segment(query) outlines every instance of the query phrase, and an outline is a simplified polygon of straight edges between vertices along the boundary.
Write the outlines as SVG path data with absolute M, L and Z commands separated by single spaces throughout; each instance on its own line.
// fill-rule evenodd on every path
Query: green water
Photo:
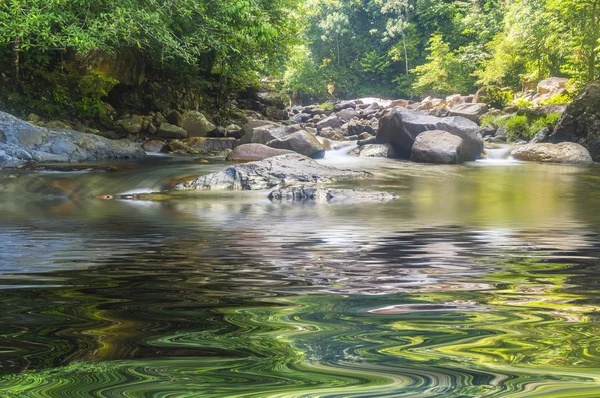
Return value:
M 378 177 L 359 185 L 398 192 L 403 198 L 395 202 L 371 205 L 323 205 L 270 203 L 263 193 L 202 193 L 154 202 L 109 201 L 94 199 L 97 195 L 167 187 L 179 175 L 200 174 L 223 168 L 222 161 L 205 164 L 165 158 L 119 165 L 115 171 L 43 172 L 1 172 L 0 181 L 0 397 L 600 397 L 600 166 L 580 167 L 529 164 L 487 163 L 458 166 L 424 166 L 392 161 L 335 159 L 328 162 L 372 170 Z

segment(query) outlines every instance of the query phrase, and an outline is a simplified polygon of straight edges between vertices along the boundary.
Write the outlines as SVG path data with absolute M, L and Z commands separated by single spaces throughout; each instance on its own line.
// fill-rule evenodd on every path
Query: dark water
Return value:
M 342 158 L 328 162 L 372 169 L 379 177 L 361 185 L 393 191 L 403 196 L 398 202 L 370 205 L 309 205 L 270 203 L 263 193 L 197 194 L 153 202 L 109 201 L 94 199 L 95 195 L 167 187 L 175 176 L 204 173 L 224 167 L 219 161 L 206 164 L 157 158 L 146 163 L 120 165 L 116 171 L 85 171 L 62 173 L 3 172 L 0 177 L 0 397 L 590 397 L 600 397 L 600 168 L 526 164 L 480 164 L 446 167 L 373 160 L 367 163 Z

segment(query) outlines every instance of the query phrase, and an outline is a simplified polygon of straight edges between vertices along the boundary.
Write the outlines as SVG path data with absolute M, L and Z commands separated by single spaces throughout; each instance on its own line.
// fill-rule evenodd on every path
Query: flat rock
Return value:
M 343 189 L 323 187 L 317 184 L 296 184 L 289 185 L 276 189 L 269 194 L 269 199 L 283 201 L 302 202 L 313 201 L 319 203 L 346 203 L 350 204 L 357 203 L 372 203 L 392 201 L 399 197 L 394 193 L 376 191 L 365 189 Z
M 334 167 L 323 165 L 305 156 L 298 154 L 286 154 L 255 162 L 233 165 L 220 172 L 209 174 L 188 182 L 181 183 L 175 186 L 174 190 L 259 190 L 273 188 L 280 185 L 296 183 L 321 183 L 344 180 L 366 178 L 371 177 L 371 173 L 346 169 L 339 169 Z
M 10 167 L 22 165 L 28 163 L 53 162 L 79 162 L 112 159 L 140 159 L 146 157 L 145 151 L 138 145 L 128 140 L 112 140 L 93 134 L 83 133 L 70 130 L 62 130 L 58 131 L 32 125 L 9 114 L 0 111 L 0 167 Z
M 527 144 L 512 151 L 511 155 L 517 160 L 537 162 L 575 164 L 593 164 L 594 162 L 590 153 L 586 148 L 578 144 L 570 142 L 564 142 L 559 144 L 543 143 Z

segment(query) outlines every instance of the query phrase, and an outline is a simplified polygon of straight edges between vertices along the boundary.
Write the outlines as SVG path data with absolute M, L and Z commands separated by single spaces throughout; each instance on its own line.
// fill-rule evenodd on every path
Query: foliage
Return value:
M 320 109 L 321 109 L 324 111 L 333 111 L 335 106 L 335 104 L 330 102 L 325 102 L 320 105 Z
M 534 103 L 530 101 L 523 98 L 519 98 L 513 102 L 514 105 L 521 108 L 530 108 L 534 107 Z
M 485 94 L 482 98 L 482 101 L 492 108 L 503 109 L 505 106 L 513 101 L 514 94 L 512 90 L 508 90 L 502 89 L 496 86 L 489 86 L 485 88 Z
M 569 104 L 573 100 L 570 95 L 566 94 L 560 94 L 551 98 L 540 102 L 540 105 L 565 104 Z
M 470 91 L 473 86 L 470 80 L 470 73 L 469 66 L 461 61 L 455 53 L 450 50 L 449 44 L 444 41 L 441 35 L 436 34 L 431 37 L 427 50 L 431 53 L 427 56 L 427 63 L 416 67 L 414 70 L 417 73 L 418 77 L 413 87 L 417 92 L 422 93 L 432 92 L 438 94 L 466 93 Z
M 505 124 L 507 131 L 507 137 L 509 141 L 514 141 L 520 137 L 526 138 L 523 136 L 526 135 L 529 130 L 529 125 L 528 120 L 526 116 L 518 115 L 506 120 Z
M 529 140 L 535 136 L 538 132 L 544 128 L 554 129 L 561 117 L 561 113 L 550 113 L 540 118 L 539 118 L 531 123 L 526 134 L 525 134 L 524 138 Z

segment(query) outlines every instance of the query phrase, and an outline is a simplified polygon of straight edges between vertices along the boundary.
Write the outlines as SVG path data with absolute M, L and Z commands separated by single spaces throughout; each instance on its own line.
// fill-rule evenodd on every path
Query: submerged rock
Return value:
M 513 150 L 511 154 L 515 159 L 524 161 L 575 164 L 594 164 L 591 153 L 584 147 L 578 144 L 569 142 L 564 142 L 558 144 L 542 143 L 532 144 L 528 144 Z
M 434 130 L 425 132 L 416 137 L 412 150 L 411 160 L 415 162 L 427 163 L 450 164 L 457 164 L 463 162 L 463 140 L 459 137 L 451 134 L 445 131 Z
M 111 140 L 92 134 L 82 133 L 70 130 L 63 130 L 57 131 L 35 126 L 6 113 L 0 111 L 0 167 L 6 167 L 22 165 L 28 163 L 53 162 L 77 162 L 110 159 L 137 159 L 146 157 L 145 151 L 138 145 L 128 140 Z
M 365 189 L 343 189 L 322 187 L 317 184 L 297 184 L 295 185 L 289 185 L 276 189 L 270 193 L 269 199 L 274 200 L 282 200 L 298 202 L 314 201 L 320 203 L 362 203 L 383 202 L 395 200 L 398 198 L 396 194 L 387 192 L 369 190 Z
M 398 157 L 409 158 L 411 155 L 413 145 L 417 136 L 425 131 L 436 130 L 446 131 L 451 134 L 460 137 L 463 141 L 463 156 L 465 161 L 474 161 L 479 157 L 483 149 L 483 140 L 476 123 L 463 117 L 446 117 L 442 118 L 426 115 L 402 108 L 397 107 L 385 113 L 385 116 L 381 119 L 377 136 L 377 143 L 391 143 L 395 150 Z
M 220 172 L 214 173 L 200 177 L 192 181 L 179 184 L 175 186 L 175 190 L 257 190 L 273 188 L 280 185 L 294 183 L 319 183 L 351 179 L 357 179 L 370 177 L 372 173 L 336 168 L 320 164 L 305 156 L 297 154 L 288 154 L 273 157 L 260 161 L 231 166 Z

